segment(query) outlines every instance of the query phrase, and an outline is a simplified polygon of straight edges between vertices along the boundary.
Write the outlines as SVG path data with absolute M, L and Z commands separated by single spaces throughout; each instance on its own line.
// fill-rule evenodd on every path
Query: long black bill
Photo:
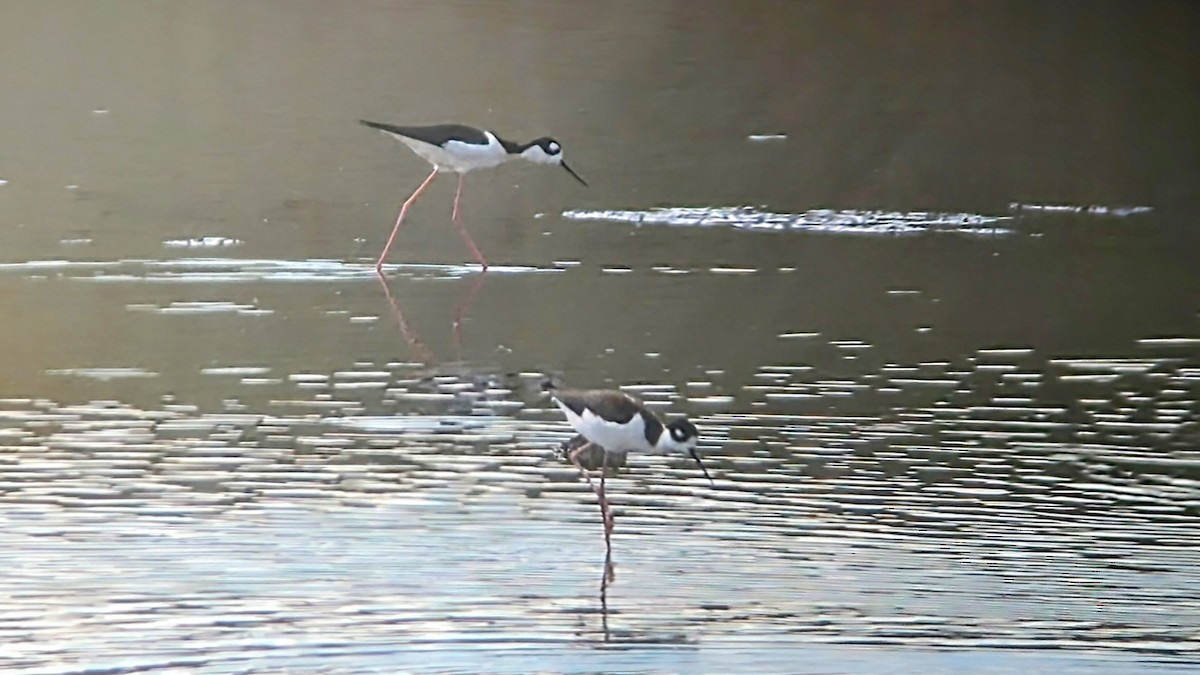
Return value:
M 693 459 L 697 462 L 706 478 L 710 481 L 710 485 L 715 486 L 715 484 L 704 466 L 698 454 L 695 449 L 691 449 L 690 453 Z
M 572 169 L 565 162 L 560 162 L 560 165 L 576 179 L 585 186 L 589 185 Z

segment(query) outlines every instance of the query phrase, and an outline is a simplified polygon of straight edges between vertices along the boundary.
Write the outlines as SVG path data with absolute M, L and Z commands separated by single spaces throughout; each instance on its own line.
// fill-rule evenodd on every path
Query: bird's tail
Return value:
M 398 129 L 392 125 L 359 119 L 359 123 L 367 127 L 386 132 L 393 133 L 398 133 Z

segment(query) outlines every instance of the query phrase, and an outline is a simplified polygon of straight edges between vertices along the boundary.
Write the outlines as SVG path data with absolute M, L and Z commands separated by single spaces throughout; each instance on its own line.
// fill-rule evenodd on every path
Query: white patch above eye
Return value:
M 548 148 L 549 152 L 553 153 L 558 152 L 560 148 L 559 144 L 555 142 L 548 143 Z

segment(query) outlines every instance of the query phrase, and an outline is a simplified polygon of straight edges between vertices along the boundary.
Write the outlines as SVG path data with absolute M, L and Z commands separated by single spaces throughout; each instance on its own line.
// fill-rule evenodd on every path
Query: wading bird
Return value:
M 400 126 L 361 120 L 361 124 L 391 135 L 433 166 L 432 172 L 403 203 L 394 227 L 376 264 L 376 271 L 381 273 L 383 264 L 410 207 L 430 184 L 439 172 L 454 172 L 460 174 L 452 214 L 452 220 L 477 261 L 485 271 L 488 264 L 458 217 L 464 175 L 469 171 L 496 167 L 511 160 L 520 159 L 535 163 L 561 166 L 583 185 L 588 184 L 564 162 L 562 146 L 553 138 L 542 137 L 523 144 L 502 139 L 492 132 L 458 124 L 443 124 L 428 126 Z

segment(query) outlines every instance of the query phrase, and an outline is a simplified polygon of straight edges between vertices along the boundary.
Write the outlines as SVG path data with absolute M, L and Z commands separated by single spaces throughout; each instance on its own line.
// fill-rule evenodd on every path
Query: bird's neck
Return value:
M 524 150 L 528 148 L 530 144 L 524 145 L 493 135 L 504 149 L 507 154 L 512 155 L 520 155 Z
M 665 427 L 660 424 L 657 429 L 658 436 L 652 440 L 647 438 L 653 452 L 660 454 L 670 454 L 673 450 L 673 442 L 669 432 Z

